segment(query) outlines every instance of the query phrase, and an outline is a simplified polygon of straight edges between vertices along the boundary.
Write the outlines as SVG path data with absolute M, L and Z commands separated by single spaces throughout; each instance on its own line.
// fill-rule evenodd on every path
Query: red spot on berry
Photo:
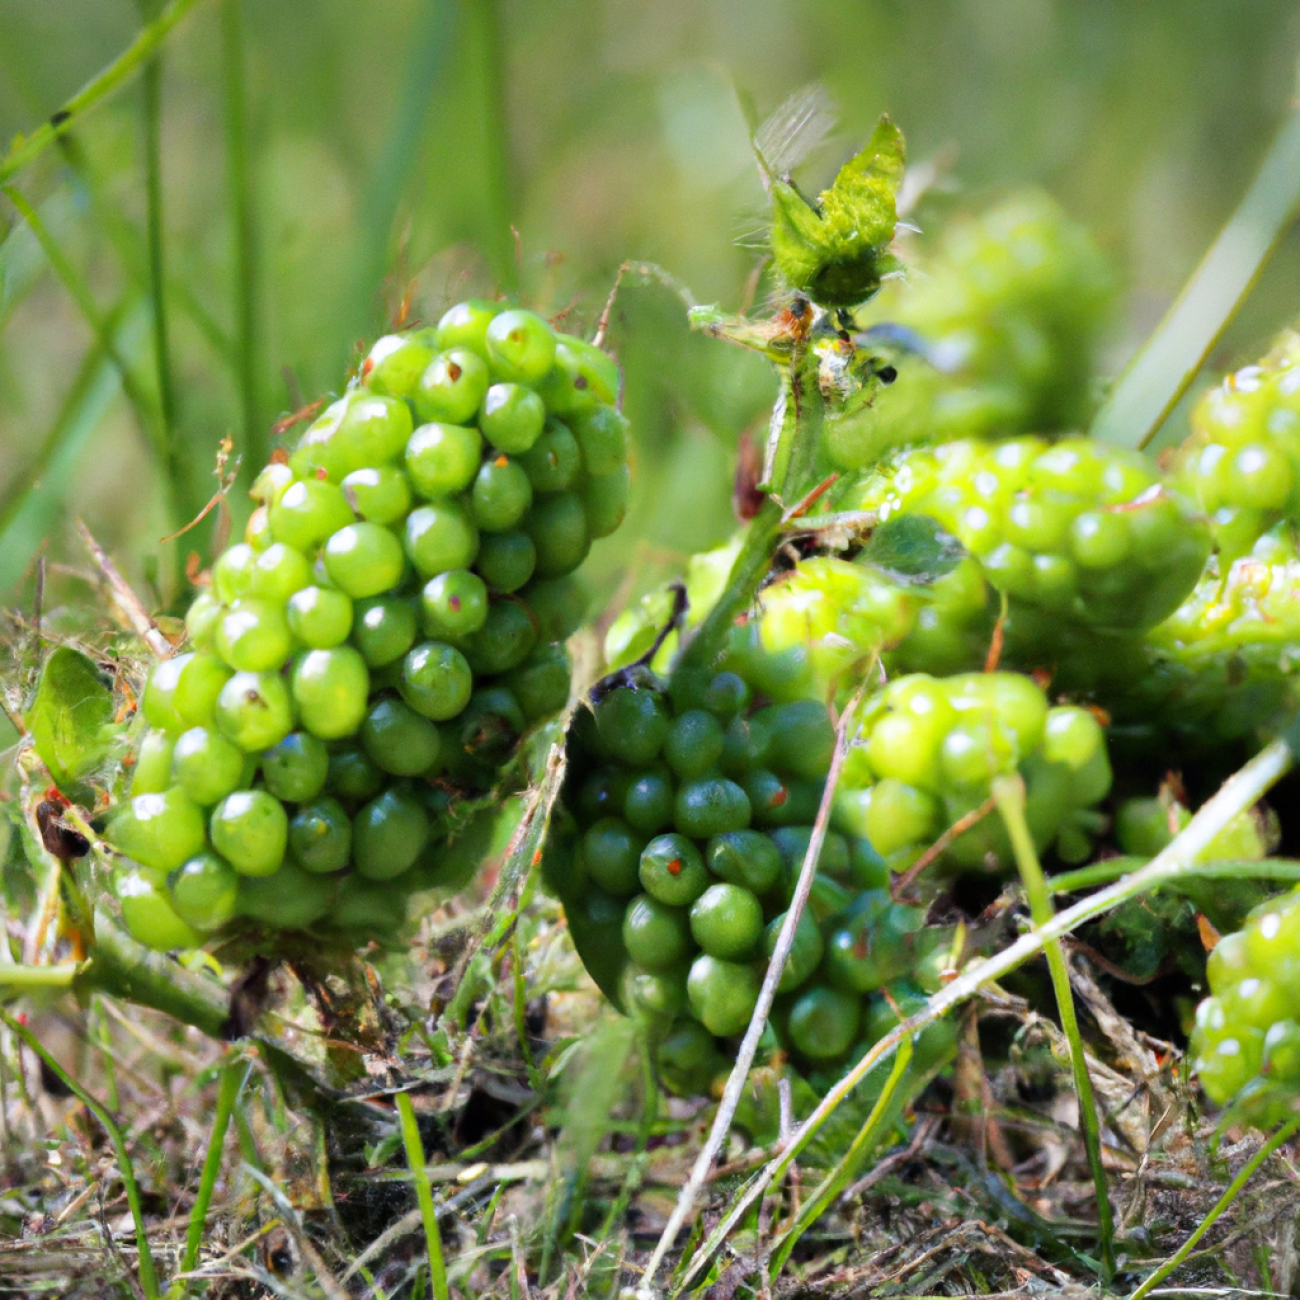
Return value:
M 783 785 L 773 794 L 769 802 L 769 806 L 774 808 L 783 806 L 787 801 L 789 797 L 789 792 Z
M 679 875 L 682 869 L 682 861 L 678 858 L 673 858 L 667 865 L 667 872 L 674 877 Z
M 374 362 L 372 358 L 368 356 L 365 360 L 362 366 L 361 375 L 363 382 L 367 379 L 374 369 Z
M 462 368 L 457 363 L 451 362 L 447 368 L 447 372 L 450 379 L 453 383 L 459 380 L 463 372 Z
M 579 375 L 574 379 L 574 387 L 580 390 L 585 390 L 589 387 L 588 382 L 585 376 Z
M 327 480 L 328 476 L 327 472 L 322 466 L 315 469 L 315 476 L 317 480 L 322 481 Z
M 289 452 L 284 447 L 277 447 L 271 453 L 269 459 L 271 464 L 287 464 L 289 460 Z
M 870 954 L 870 947 L 867 935 L 863 933 L 858 937 L 853 946 L 852 951 L 853 956 L 858 960 L 866 960 Z
M 494 467 L 503 468 L 508 464 L 508 457 L 502 453 L 493 463 Z
M 449 604 L 453 612 L 459 612 L 461 608 L 461 602 L 458 596 L 453 595 L 449 600 Z

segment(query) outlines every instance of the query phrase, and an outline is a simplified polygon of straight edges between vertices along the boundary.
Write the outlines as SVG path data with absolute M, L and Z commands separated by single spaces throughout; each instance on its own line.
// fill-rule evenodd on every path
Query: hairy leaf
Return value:
M 70 785 L 96 765 L 105 754 L 113 733 L 113 692 L 88 656 L 68 647 L 59 647 L 49 656 L 41 672 L 37 688 L 24 720 L 37 752 L 59 787 Z

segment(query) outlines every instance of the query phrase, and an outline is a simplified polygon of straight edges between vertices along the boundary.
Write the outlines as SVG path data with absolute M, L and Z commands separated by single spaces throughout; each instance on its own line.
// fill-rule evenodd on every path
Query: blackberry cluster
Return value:
M 1296 1015 L 1300 986 L 1300 890 L 1264 902 L 1253 911 L 1243 928 L 1220 939 L 1208 958 L 1207 975 L 1212 994 L 1198 1006 L 1191 1044 L 1194 1066 L 1207 1096 L 1218 1105 L 1233 1103 L 1238 1112 L 1264 1126 L 1294 1115 L 1300 1093 L 1300 1027 Z
M 1221 556 L 1212 559 L 1196 588 L 1169 618 L 1143 636 L 1139 654 L 1110 692 L 1107 702 L 1119 724 L 1152 739 L 1167 738 L 1193 752 L 1252 737 L 1295 706 L 1300 637 L 1300 556 L 1291 527 L 1283 523 L 1256 540 L 1249 553 L 1230 562 Z
M 1187 501 L 1164 485 L 1155 466 L 1139 453 L 1074 436 L 1050 445 L 1041 438 L 1022 437 L 991 443 L 967 440 L 903 452 L 846 493 L 854 508 L 875 511 L 882 523 L 901 513 L 929 515 L 976 557 L 991 585 L 1017 602 L 1090 627 L 1129 630 L 1152 626 L 1173 613 L 1195 585 L 1210 551 L 1209 529 Z
M 676 702 L 659 680 L 640 669 L 602 696 L 592 712 L 581 712 L 569 737 L 569 773 L 551 833 L 545 869 L 548 882 L 563 902 L 576 946 L 592 976 L 616 1005 L 654 1021 L 662 1037 L 658 1060 L 665 1080 L 679 1092 L 703 1088 L 725 1064 L 724 1042 L 745 1031 L 811 837 L 833 751 L 834 736 L 825 707 L 810 700 L 760 707 L 744 677 L 726 670 L 716 675 L 696 700 Z M 923 928 L 924 909 L 892 901 L 887 862 L 864 835 L 837 813 L 822 848 L 810 902 L 800 921 L 770 1025 L 776 1041 L 809 1069 L 825 1067 L 868 1045 L 894 1024 L 882 988 L 905 998 L 938 957 L 943 932 Z
M 1040 850 L 1052 845 L 1064 860 L 1080 861 L 1091 852 L 1090 834 L 1106 824 L 1093 807 L 1110 792 L 1111 774 L 1102 727 L 1090 710 L 1074 706 L 1051 707 L 1043 690 L 1029 677 L 1004 671 L 935 678 L 918 673 L 895 679 L 879 693 L 865 717 L 847 765 L 836 807 L 843 821 L 859 829 L 894 871 L 904 871 L 946 830 L 988 801 L 994 778 L 1018 770 L 1026 781 L 1026 820 Z M 1009 841 L 998 815 L 983 816 L 948 845 L 940 862 L 952 868 L 999 870 L 1012 863 Z
M 582 596 L 573 576 L 595 539 L 616 529 L 626 509 L 629 478 L 625 421 L 615 407 L 619 373 L 605 354 L 525 311 L 473 300 L 451 308 L 435 328 L 381 337 L 365 360 L 357 383 L 308 428 L 286 463 L 274 462 L 259 475 L 245 540 L 224 551 L 186 617 L 189 651 L 156 666 L 142 696 L 149 729 L 139 749 L 130 799 L 109 814 L 105 837 L 125 856 L 115 880 L 126 923 L 141 941 L 161 949 L 192 946 L 240 916 L 274 929 L 322 928 L 358 937 L 389 934 L 405 919 L 407 894 L 437 881 L 445 861 L 456 795 L 492 788 L 526 728 L 567 703 L 570 667 L 562 643 L 582 618 Z
M 1218 550 L 1226 562 L 1248 553 L 1258 537 L 1283 518 L 1300 522 L 1300 335 L 1287 333 L 1260 362 L 1242 368 L 1205 394 L 1192 413 L 1193 433 L 1177 453 L 1173 470 L 1175 482 L 1210 517 Z
M 900 325 L 920 337 L 923 355 L 898 357 L 899 381 L 867 408 L 828 413 L 825 441 L 829 458 L 840 470 L 868 466 L 892 448 L 913 443 L 1062 431 L 1082 427 L 1090 411 L 1094 354 L 1114 286 L 1105 260 L 1082 226 L 1070 220 L 1047 195 L 1029 192 L 947 229 L 925 274 L 888 281 L 867 307 L 854 313 L 858 327 L 881 326 L 880 345 L 888 348 Z M 869 332 L 863 346 L 872 347 L 877 339 Z

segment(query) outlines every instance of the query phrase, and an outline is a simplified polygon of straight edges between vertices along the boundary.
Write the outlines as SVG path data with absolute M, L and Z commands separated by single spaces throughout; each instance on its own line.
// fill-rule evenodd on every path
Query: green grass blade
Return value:
M 198 0 L 172 0 L 155 19 L 144 27 L 125 51 L 29 135 L 18 137 L 0 162 L 0 184 L 6 181 L 34 159 L 71 128 L 80 116 L 130 79 L 156 52 L 173 29 L 196 4 Z
M 509 142 L 502 74 L 502 56 L 500 26 L 500 0 L 478 0 L 473 4 L 462 6 L 460 12 L 462 26 L 461 47 L 467 53 L 473 50 L 483 97 L 483 209 L 485 218 L 478 238 L 484 254 L 500 286 L 508 293 L 517 290 L 519 274 L 515 245 L 511 232 L 511 190 L 509 168 Z
M 0 327 L 37 282 L 44 271 L 48 260 L 41 245 L 29 223 L 14 223 L 0 244 Z M 38 210 L 42 226 L 52 237 L 61 238 L 77 224 L 80 218 L 76 199 L 70 187 L 65 186 L 58 189 L 40 204 Z
M 769 1277 L 775 1280 L 800 1238 L 848 1184 L 862 1158 L 877 1141 L 891 1114 L 893 1100 L 912 1058 L 913 1046 L 910 1036 L 901 1043 L 890 1074 L 879 1097 L 852 1143 L 800 1210 L 793 1224 L 779 1237 L 772 1250 L 769 1265 Z
M 269 445 L 260 410 L 258 371 L 260 329 L 257 284 L 256 237 L 251 173 L 248 154 L 243 19 L 243 0 L 222 0 L 222 59 L 226 146 L 227 196 L 233 233 L 235 325 L 234 332 L 234 357 L 243 427 L 244 476 L 255 476 L 268 459 Z
M 147 251 L 142 251 L 137 229 L 121 211 L 75 136 L 65 136 L 59 142 L 60 151 L 79 184 L 100 230 L 113 246 L 132 285 L 143 293 L 148 291 Z M 237 365 L 233 343 L 190 287 L 182 280 L 171 278 L 168 285 L 171 303 L 193 322 L 211 349 L 237 378 Z M 4 293 L 4 251 L 0 246 L 0 323 L 7 308 Z M 45 221 L 47 227 L 60 224 L 49 216 Z M 52 201 L 47 200 L 40 209 L 43 215 Z
M 1095 1189 L 1103 1282 L 1108 1284 L 1114 1273 L 1114 1226 L 1101 1150 L 1100 1127 L 1081 1034 L 1079 1028 L 1067 962 L 1059 939 L 1049 939 L 1044 946 L 1063 1031 L 1068 1041 L 1079 1112 L 1081 1133 Z M 1048 924 L 1055 916 L 1051 896 L 1025 816 L 1025 786 L 1018 772 L 994 779 L 993 793 L 1008 835 L 1029 903 L 1033 923 L 1038 929 Z
M 1129 1300 L 1143 1300 L 1162 1281 L 1175 1271 L 1186 1259 L 1198 1242 L 1236 1198 L 1249 1180 L 1264 1162 L 1270 1156 L 1300 1129 L 1300 1117 L 1283 1124 L 1261 1147 L 1242 1168 L 1215 1205 L 1172 1257 L 1157 1269 L 1132 1293 Z
M 112 325 L 95 303 L 87 285 L 45 226 L 38 213 L 15 187 L 5 186 L 2 191 L 22 216 L 39 244 L 50 265 L 64 285 L 94 333 L 100 349 L 116 365 L 124 392 L 135 410 L 141 426 L 147 436 L 158 446 L 158 413 L 153 403 L 141 389 L 131 369 L 126 363 L 114 341 Z
M 436 1300 L 448 1300 L 449 1292 L 443 1258 L 441 1238 L 426 1166 L 426 1158 L 413 1106 L 408 1093 L 400 1092 L 395 1097 L 407 1162 L 414 1184 L 426 1239 L 432 1293 Z
M 117 368 L 97 346 L 86 358 L 53 424 L 29 463 L 9 480 L 0 499 L 0 593 L 10 594 L 26 572 L 32 558 L 53 525 L 69 489 L 75 484 L 78 467 L 89 442 L 121 390 Z M 118 333 L 120 351 L 129 361 L 143 343 L 147 321 L 139 306 L 126 313 Z
M 1283 858 L 1224 860 L 1192 864 L 1180 873 L 1180 878 L 1270 880 L 1282 882 L 1300 882 L 1300 860 Z M 1100 885 L 1108 884 L 1145 866 L 1149 859 L 1129 856 L 1121 856 L 1051 877 L 1047 882 L 1053 894 L 1071 893 Z
M 143 103 L 148 273 L 152 315 L 154 354 L 161 420 L 163 487 L 168 517 L 173 528 L 181 527 L 197 510 L 199 503 L 191 511 L 187 499 L 190 490 L 187 457 L 178 426 L 167 307 L 164 211 L 161 162 L 162 76 L 161 54 L 156 50 L 145 65 L 143 76 Z M 169 553 L 174 565 L 179 564 L 179 551 L 173 547 Z
M 147 1300 L 160 1300 L 158 1278 L 145 1227 L 141 1198 L 123 1133 L 107 1110 L 73 1078 L 67 1073 L 27 1027 L 0 1008 L 0 1018 L 42 1061 L 46 1066 L 96 1117 L 107 1133 L 114 1149 L 135 1228 L 137 1245 L 140 1284 Z
M 455 21 L 455 6 L 452 0 L 421 0 L 408 44 L 409 53 L 395 117 L 373 175 L 366 189 L 360 222 L 357 268 L 343 342 L 350 349 L 354 338 L 371 330 L 372 305 L 388 265 L 390 236 L 403 191 L 418 154 L 431 100 L 449 62 Z
M 1091 436 L 1117 444 L 1142 448 L 1149 442 L 1192 382 L 1212 347 L 1235 315 L 1300 208 L 1300 110 L 1283 125 L 1247 193 L 1154 333 L 1149 337 L 1117 381 L 1092 424 Z
M 197 1193 L 187 1226 L 186 1245 L 180 1272 L 191 1273 L 197 1266 L 209 1207 L 223 1159 L 225 1142 L 233 1109 L 251 1071 L 252 1065 L 240 1055 L 230 1060 L 222 1067 L 210 1139 Z

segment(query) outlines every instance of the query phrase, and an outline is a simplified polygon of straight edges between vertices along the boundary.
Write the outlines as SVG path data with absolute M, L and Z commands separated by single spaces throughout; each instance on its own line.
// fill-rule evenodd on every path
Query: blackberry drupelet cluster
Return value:
M 691 702 L 677 700 L 643 669 L 576 718 L 569 740 L 569 775 L 551 833 L 545 867 L 547 881 L 563 902 L 576 945 L 590 973 L 615 1004 L 651 1020 L 661 1041 L 657 1060 L 667 1085 L 682 1093 L 705 1087 L 726 1062 L 726 1042 L 745 1031 L 809 844 L 833 752 L 834 734 L 824 705 L 809 701 L 762 705 L 741 675 L 723 670 Z M 884 986 L 895 1000 L 916 998 L 946 934 L 923 927 L 924 909 L 891 899 L 888 864 L 856 826 L 853 807 L 845 818 L 836 813 L 823 845 L 808 907 L 801 918 L 770 1022 L 773 1038 L 809 1070 L 832 1067 L 895 1024 Z
M 1210 517 L 1218 550 L 1226 562 L 1248 553 L 1257 539 L 1282 518 L 1300 522 L 1300 335 L 1287 332 L 1261 361 L 1232 373 L 1200 400 L 1192 415 L 1193 433 L 1176 454 L 1174 469 L 1175 482 Z
M 1051 707 L 1043 689 L 1028 677 L 1008 672 L 985 672 L 936 678 L 917 673 L 892 680 L 876 697 L 863 720 L 860 737 L 850 756 L 837 804 L 842 819 L 851 820 L 895 871 L 904 871 L 960 819 L 977 814 L 990 798 L 994 778 L 1019 771 L 1026 785 L 1026 819 L 1039 850 L 1052 846 L 1065 861 L 1083 860 L 1091 850 L 1090 835 L 1107 824 L 1093 807 L 1110 792 L 1111 774 L 1103 729 L 1090 710 L 1072 705 Z M 936 867 L 1002 871 L 1012 866 L 1011 849 L 1000 817 L 986 814 L 949 843 Z
M 155 667 L 143 694 L 148 730 L 139 749 L 130 800 L 108 814 L 106 836 L 124 857 L 115 879 L 125 921 L 140 940 L 161 949 L 192 946 L 241 917 L 271 929 L 325 929 L 355 938 L 390 935 L 405 919 L 408 894 L 440 879 L 458 796 L 493 788 L 526 729 L 567 703 L 570 666 L 562 643 L 583 617 L 583 598 L 573 576 L 595 539 L 613 532 L 625 513 L 629 480 L 625 421 L 615 407 L 619 378 L 615 365 L 593 345 L 555 332 L 538 315 L 473 300 L 450 309 L 436 327 L 380 338 L 364 361 L 357 383 L 309 427 L 290 456 L 267 466 L 252 489 L 258 503 L 243 541 L 224 551 L 187 615 L 187 651 Z
M 1152 626 L 1172 613 L 1195 585 L 1210 551 L 1209 530 L 1188 501 L 1164 485 L 1154 464 L 1141 454 L 1076 436 L 1050 444 L 1041 438 L 1023 437 L 992 443 L 967 440 L 902 453 L 880 471 L 859 482 L 848 495 L 856 509 L 875 511 L 882 522 L 901 513 L 930 515 L 978 560 L 991 585 L 1019 603 L 1091 627 L 1128 630 Z
M 1208 958 L 1207 975 L 1212 994 L 1198 1006 L 1190 1050 L 1200 1082 L 1210 1100 L 1221 1105 L 1232 1102 L 1236 1112 L 1263 1126 L 1293 1116 L 1300 1101 L 1300 1026 L 1296 1015 L 1300 983 L 1300 890 L 1261 903 L 1251 914 L 1243 928 L 1220 939 Z

